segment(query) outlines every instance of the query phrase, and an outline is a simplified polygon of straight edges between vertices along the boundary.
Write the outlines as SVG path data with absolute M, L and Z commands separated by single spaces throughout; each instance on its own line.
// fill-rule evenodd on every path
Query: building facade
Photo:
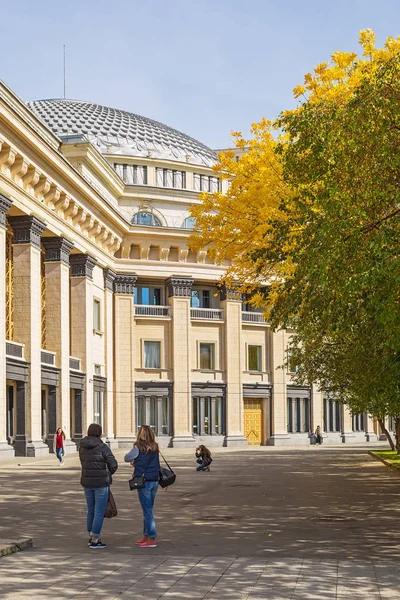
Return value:
M 73 451 L 91 421 L 101 423 L 107 441 L 112 447 L 130 445 L 140 424 L 152 425 L 162 446 L 226 445 L 310 443 L 310 432 L 322 424 L 329 442 L 376 439 L 372 420 L 364 415 L 353 417 L 340 405 L 322 396 L 318 389 L 295 386 L 291 374 L 279 367 L 284 363 L 290 332 L 272 333 L 262 314 L 251 309 L 229 290 L 218 286 L 224 267 L 214 264 L 206 251 L 190 252 L 187 243 L 193 223 L 189 210 L 201 191 L 216 191 L 222 185 L 213 172 L 216 153 L 195 140 L 156 121 L 90 103 L 67 100 L 46 100 L 25 104 L 6 86 L 0 83 L 0 457 L 47 455 L 57 426 L 66 432 L 68 451 Z

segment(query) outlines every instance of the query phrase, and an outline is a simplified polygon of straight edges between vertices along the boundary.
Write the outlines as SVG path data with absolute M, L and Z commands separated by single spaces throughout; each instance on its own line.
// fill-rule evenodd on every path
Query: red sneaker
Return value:
M 142 542 L 140 541 L 136 543 L 138 547 L 144 548 L 147 547 L 152 548 L 157 547 L 157 545 L 156 540 L 147 540 Z

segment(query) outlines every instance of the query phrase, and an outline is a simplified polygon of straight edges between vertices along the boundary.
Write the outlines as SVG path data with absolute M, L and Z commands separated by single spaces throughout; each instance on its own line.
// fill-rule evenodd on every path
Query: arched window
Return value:
M 161 222 L 153 213 L 147 212 L 139 212 L 134 215 L 132 222 L 134 224 L 149 226 L 153 226 L 160 227 L 162 226 Z
M 194 218 L 190 216 L 185 219 L 181 226 L 181 228 L 192 229 L 194 228 L 196 223 Z

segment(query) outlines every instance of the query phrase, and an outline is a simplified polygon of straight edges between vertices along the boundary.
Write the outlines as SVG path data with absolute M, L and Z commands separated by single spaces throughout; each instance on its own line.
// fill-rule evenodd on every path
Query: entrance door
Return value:
M 244 399 L 244 434 L 248 441 L 249 445 L 262 445 L 262 426 L 263 420 L 262 399 Z

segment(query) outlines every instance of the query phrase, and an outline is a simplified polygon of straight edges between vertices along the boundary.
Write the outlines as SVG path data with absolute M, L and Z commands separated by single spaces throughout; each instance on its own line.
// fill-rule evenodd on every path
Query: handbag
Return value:
M 160 451 L 160 454 L 167 466 L 167 468 L 163 467 L 160 467 L 159 474 L 159 483 L 160 487 L 165 488 L 171 485 L 175 482 L 176 478 L 176 475 L 170 467 L 164 456 L 163 456 Z
M 144 476 L 151 459 L 152 455 L 152 453 L 148 453 L 150 454 L 142 475 L 135 477 L 134 475 L 128 482 L 130 491 L 142 489 L 145 487 L 145 478 Z
M 111 518 L 116 517 L 118 513 L 116 504 L 112 493 L 110 489 L 107 504 L 104 515 L 105 518 Z

